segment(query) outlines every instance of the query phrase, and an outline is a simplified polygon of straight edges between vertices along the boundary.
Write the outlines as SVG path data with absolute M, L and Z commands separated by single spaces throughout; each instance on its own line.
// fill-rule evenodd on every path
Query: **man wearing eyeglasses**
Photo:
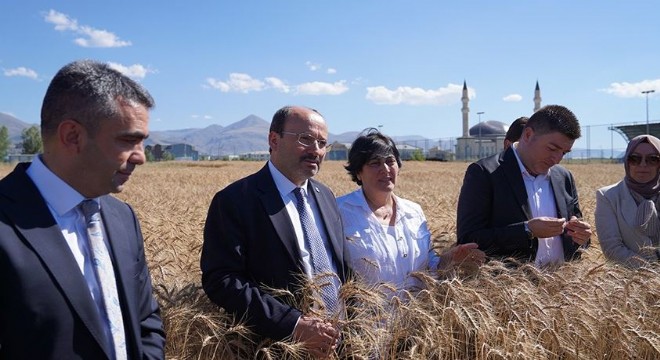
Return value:
M 459 198 L 457 214 L 457 236 L 459 244 L 476 242 L 481 250 L 493 257 L 512 258 L 525 262 L 534 262 L 537 267 L 554 266 L 579 257 L 578 248 L 588 246 L 592 227 L 583 220 L 578 200 L 578 195 L 572 174 L 559 164 L 565 154 L 571 151 L 574 141 L 580 137 L 579 121 L 569 109 L 558 105 L 549 105 L 540 109 L 530 117 L 519 141 L 499 154 L 482 159 L 470 165 L 466 171 Z
M 334 195 L 329 188 L 311 178 L 319 172 L 328 144 L 328 128 L 322 115 L 315 110 L 306 107 L 288 106 L 277 111 L 273 117 L 268 136 L 270 159 L 261 170 L 228 186 L 216 194 L 210 206 L 204 231 L 204 243 L 201 256 L 202 284 L 207 295 L 214 302 L 245 321 L 256 334 L 277 340 L 290 337 L 303 343 L 314 357 L 328 357 L 336 347 L 339 332 L 331 319 L 337 319 L 341 310 L 338 290 L 346 275 L 343 253 L 343 228 Z M 297 307 L 271 290 L 285 290 L 293 294 L 297 304 L 302 304 L 302 289 L 311 279 L 324 279 L 315 287 L 319 300 L 310 308 Z

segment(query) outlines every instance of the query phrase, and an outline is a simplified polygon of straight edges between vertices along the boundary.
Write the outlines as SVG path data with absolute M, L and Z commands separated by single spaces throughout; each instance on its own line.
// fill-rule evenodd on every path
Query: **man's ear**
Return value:
M 279 134 L 273 131 L 270 131 L 268 137 L 268 141 L 270 149 L 277 149 L 277 147 L 279 143 L 280 138 Z
M 534 133 L 534 131 L 533 129 L 529 127 L 525 127 L 521 136 L 520 140 L 526 140 L 527 143 L 531 137 Z
M 70 119 L 65 119 L 59 125 L 57 131 L 57 138 L 61 146 L 69 152 L 76 154 L 82 152 L 87 136 L 86 129 L 77 121 Z

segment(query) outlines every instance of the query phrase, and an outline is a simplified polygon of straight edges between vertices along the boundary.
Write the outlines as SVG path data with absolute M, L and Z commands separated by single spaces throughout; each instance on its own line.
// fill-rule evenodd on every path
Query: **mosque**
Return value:
M 456 139 L 456 160 L 473 160 L 489 156 L 500 152 L 503 148 L 503 142 L 507 131 L 511 122 L 516 119 L 511 119 L 506 123 L 494 120 L 480 122 L 468 129 L 469 119 L 469 100 L 466 82 L 464 81 L 462 93 L 462 124 L 463 131 L 462 136 Z M 541 108 L 541 97 L 539 85 L 537 80 L 534 93 L 534 112 Z

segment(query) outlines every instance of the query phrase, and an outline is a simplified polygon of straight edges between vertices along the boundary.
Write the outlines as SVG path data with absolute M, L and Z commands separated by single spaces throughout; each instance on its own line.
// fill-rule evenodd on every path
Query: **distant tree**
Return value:
M 7 156 L 10 145 L 11 145 L 9 137 L 8 129 L 6 126 L 2 126 L 1 128 L 0 126 L 0 161 L 4 161 L 5 157 Z
M 153 156 L 153 160 L 156 161 L 158 161 L 162 160 L 163 154 L 163 150 L 161 145 L 160 144 L 156 144 L 153 148 L 151 152 Z
M 22 143 L 22 154 L 36 154 L 42 152 L 42 141 L 39 128 L 34 125 L 23 130 L 21 135 Z
M 423 153 L 420 149 L 415 149 L 411 155 L 411 160 L 418 161 L 424 161 L 425 159 L 425 157 Z
M 175 159 L 175 156 L 171 153 L 168 151 L 164 151 L 162 154 L 161 160 L 164 161 L 170 161 Z

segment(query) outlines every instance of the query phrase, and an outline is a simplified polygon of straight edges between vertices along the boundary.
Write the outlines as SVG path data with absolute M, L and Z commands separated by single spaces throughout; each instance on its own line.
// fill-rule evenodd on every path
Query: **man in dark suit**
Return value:
M 513 257 L 525 262 L 532 261 L 538 266 L 557 265 L 580 256 L 577 248 L 588 246 L 592 226 L 583 221 L 574 180 L 570 172 L 558 164 L 571 149 L 575 140 L 580 137 L 580 128 L 576 116 L 564 106 L 549 105 L 540 109 L 531 116 L 519 141 L 501 153 L 478 161 L 470 165 L 466 171 L 458 202 L 457 221 L 458 244 L 474 242 L 489 256 L 502 257 Z
M 153 107 L 153 99 L 140 85 L 105 64 L 89 61 L 77 61 L 64 66 L 51 81 L 43 102 L 41 116 L 41 132 L 44 150 L 31 164 L 22 163 L 0 182 L 0 359 L 164 359 L 164 335 L 158 305 L 153 297 L 150 276 L 145 260 L 142 235 L 135 213 L 128 205 L 106 194 L 120 192 L 136 166 L 144 163 L 143 141 L 148 135 L 148 110 Z M 86 215 L 82 203 L 92 207 Z
M 339 332 L 329 319 L 338 316 L 338 311 L 317 311 L 314 316 L 308 308 L 296 308 L 268 289 L 287 290 L 301 301 L 301 288 L 307 280 L 322 276 L 315 269 L 314 260 L 317 256 L 306 242 L 307 235 L 296 207 L 297 200 L 294 194 L 298 187 L 305 191 L 315 226 L 322 237 L 322 256 L 328 256 L 331 276 L 324 279 L 322 286 L 331 286 L 334 293 L 334 304 L 338 301 L 336 293 L 339 284 L 346 276 L 343 255 L 343 232 L 340 216 L 333 193 L 327 187 L 312 179 L 319 170 L 326 151 L 328 131 L 324 118 L 315 110 L 304 107 L 284 107 L 274 114 L 269 133 L 270 161 L 259 171 L 228 186 L 216 194 L 210 206 L 204 231 L 204 243 L 201 256 L 202 284 L 207 295 L 215 303 L 242 319 L 259 335 L 278 340 L 289 337 L 302 342 L 316 357 L 325 357 L 335 349 Z M 320 304 L 321 310 L 331 309 L 331 303 Z

